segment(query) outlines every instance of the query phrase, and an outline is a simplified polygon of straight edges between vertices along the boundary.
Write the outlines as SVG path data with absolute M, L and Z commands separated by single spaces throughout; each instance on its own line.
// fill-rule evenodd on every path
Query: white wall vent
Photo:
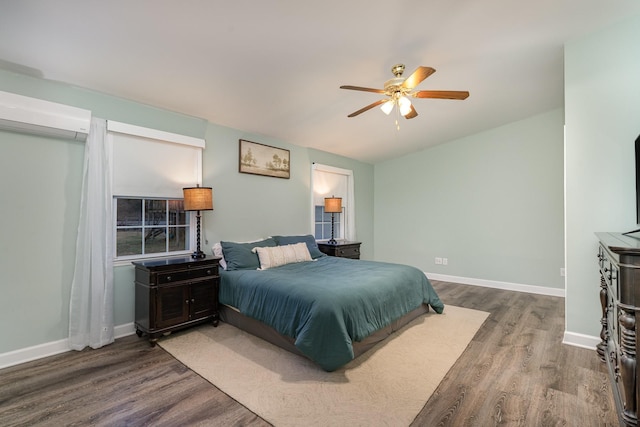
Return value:
M 28 97 L 7 92 L 0 91 L 0 129 L 15 132 L 26 133 L 80 141 L 86 141 L 90 129 L 91 111 L 65 105 Z

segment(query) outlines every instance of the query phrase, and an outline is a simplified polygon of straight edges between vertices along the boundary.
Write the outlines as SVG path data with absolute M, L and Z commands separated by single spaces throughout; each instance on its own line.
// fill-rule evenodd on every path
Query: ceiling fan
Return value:
M 345 89 L 363 91 L 377 93 L 386 95 L 387 97 L 366 106 L 348 115 L 349 118 L 354 117 L 375 107 L 380 105 L 383 112 L 388 115 L 392 110 L 396 105 L 399 113 L 407 119 L 411 119 L 417 116 L 418 114 L 408 97 L 465 100 L 469 95 L 469 91 L 452 91 L 432 90 L 414 91 L 414 88 L 425 79 L 434 73 L 436 69 L 429 67 L 419 66 L 410 76 L 405 79 L 402 75 L 405 69 L 405 64 L 395 64 L 391 70 L 395 77 L 385 82 L 384 89 L 378 89 L 346 85 L 340 86 L 341 89 Z

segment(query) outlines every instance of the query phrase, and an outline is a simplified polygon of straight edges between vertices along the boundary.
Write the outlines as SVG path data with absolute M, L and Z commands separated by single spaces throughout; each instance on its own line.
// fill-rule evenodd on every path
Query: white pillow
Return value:
M 313 261 L 311 257 L 307 246 L 305 242 L 299 242 L 301 243 L 271 247 L 256 247 L 252 249 L 252 252 L 257 253 L 259 258 L 260 264 L 259 270 L 263 270 L 291 263 L 295 263 L 307 261 Z
M 226 269 L 226 261 L 225 261 L 222 249 L 220 242 L 213 244 L 212 251 L 214 256 L 216 257 L 220 257 L 219 264 L 225 271 Z

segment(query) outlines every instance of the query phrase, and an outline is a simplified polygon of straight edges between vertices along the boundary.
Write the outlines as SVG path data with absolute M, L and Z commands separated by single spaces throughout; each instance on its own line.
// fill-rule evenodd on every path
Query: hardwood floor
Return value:
M 468 347 L 414 421 L 411 426 L 613 426 L 618 424 L 605 367 L 599 360 L 595 352 L 561 344 L 564 327 L 564 300 L 559 298 L 433 281 L 434 286 L 444 303 L 487 311 L 491 314 Z M 62 425 L 155 426 L 265 426 L 269 424 L 184 366 L 159 347 L 151 348 L 134 334 L 102 349 L 67 353 L 0 370 L 0 426 L 58 426 Z M 594 322 L 599 322 L 598 314 L 594 312 Z
M 564 331 L 564 299 L 560 298 L 433 281 L 434 286 L 444 303 L 482 310 L 492 313 L 414 421 L 413 426 L 496 426 L 500 425 L 521 426 L 617 426 L 618 422 L 605 364 L 599 361 L 597 352 L 561 344 Z M 598 313 L 594 313 L 594 322 L 599 322 Z

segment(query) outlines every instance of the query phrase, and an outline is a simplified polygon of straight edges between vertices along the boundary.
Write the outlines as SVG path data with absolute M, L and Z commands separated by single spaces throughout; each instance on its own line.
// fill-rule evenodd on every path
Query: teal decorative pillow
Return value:
M 310 234 L 308 235 L 282 236 L 273 236 L 278 245 L 285 245 L 294 244 L 302 242 L 306 243 L 312 260 L 326 255 L 320 251 L 314 237 Z
M 252 252 L 253 247 L 273 247 L 278 245 L 272 237 L 259 241 L 247 243 L 228 242 L 222 241 L 220 242 L 227 266 L 226 270 L 257 269 L 260 267 L 260 262 L 257 254 Z

